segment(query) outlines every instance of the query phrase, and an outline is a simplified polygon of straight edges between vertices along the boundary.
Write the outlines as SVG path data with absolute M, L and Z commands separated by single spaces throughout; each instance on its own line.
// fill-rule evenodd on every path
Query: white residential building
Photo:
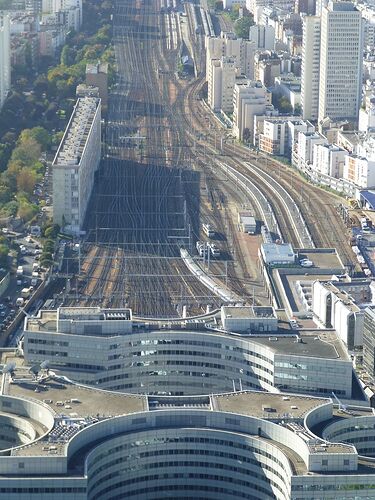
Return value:
M 251 142 L 253 141 L 254 131 L 254 115 L 264 115 L 267 109 L 272 109 L 271 99 L 271 95 L 263 85 L 258 81 L 252 81 L 245 79 L 243 79 L 235 83 L 233 94 L 233 133 L 237 139 L 242 140 L 244 139 L 244 133 L 249 137 Z
M 347 151 L 335 145 L 329 144 L 315 144 L 313 147 L 313 170 L 322 174 L 338 179 L 343 177 L 345 158 L 348 154 Z
M 335 2 L 329 1 L 328 5 L 322 9 L 321 26 L 320 66 L 319 97 L 319 107 L 318 120 L 321 121 L 327 117 L 331 119 L 346 119 L 357 121 L 361 98 L 362 82 L 363 36 L 363 27 L 361 14 L 352 3 L 339 1 Z
M 365 188 L 375 187 L 375 160 L 369 160 L 367 158 L 352 154 L 345 157 L 345 163 L 344 167 L 343 178 L 361 188 L 367 189 Z
M 94 182 L 94 175 L 99 165 L 101 153 L 101 100 L 96 98 L 87 97 L 78 99 L 52 165 L 53 175 L 53 221 L 74 234 L 79 234 L 82 228 Z
M 365 109 L 360 108 L 359 115 L 359 121 L 358 130 L 361 132 L 375 131 L 375 104 L 372 104 L 372 105 Z
M 327 139 L 323 136 L 315 132 L 309 132 L 299 131 L 293 152 L 292 164 L 301 170 L 306 172 L 311 166 L 313 162 L 313 153 L 314 145 L 323 144 L 327 144 Z
M 8 15 L 1 15 L 0 11 L 0 108 L 2 107 L 7 96 L 10 90 L 11 80 L 11 63 L 10 40 L 10 21 Z
M 61 11 L 73 11 L 77 10 L 78 12 L 77 17 L 78 15 L 78 20 L 79 28 L 82 24 L 82 0 L 51 0 L 51 5 L 52 13 L 57 13 Z
M 362 280 L 350 280 L 345 279 L 344 281 L 314 281 L 312 288 L 312 309 L 322 327 L 327 328 L 334 328 L 341 339 L 349 349 L 362 345 L 364 316 L 364 307 L 373 301 L 374 288 L 371 281 L 366 279 Z
M 302 55 L 301 82 L 301 98 L 302 118 L 310 120 L 317 120 L 318 116 L 319 100 L 319 80 L 320 58 L 320 18 L 316 16 L 305 16 L 303 19 L 303 32 Z
M 292 151 L 292 147 L 300 131 L 311 132 L 315 129 L 310 122 L 302 120 L 298 117 L 271 117 L 264 120 L 262 126 L 258 123 L 259 128 L 258 141 L 258 145 L 260 150 L 272 155 L 286 156 L 290 156 Z
M 250 41 L 237 38 L 235 34 L 230 32 L 222 32 L 220 37 L 206 37 L 206 78 L 208 82 L 210 77 L 209 73 L 211 69 L 210 61 L 213 59 L 219 59 L 223 57 L 230 57 L 235 59 L 236 68 L 238 68 L 240 73 L 244 75 L 249 79 L 253 79 L 254 75 L 254 56 L 256 48 L 255 43 Z
M 250 27 L 249 34 L 249 40 L 254 42 L 257 50 L 274 50 L 275 46 L 275 30 L 272 26 L 254 25 Z
M 222 111 L 226 113 L 231 113 L 233 110 L 233 92 L 236 75 L 236 66 L 235 59 L 231 57 L 223 57 L 219 59 L 213 59 L 210 61 L 211 69 L 209 73 L 208 88 L 208 102 L 211 108 L 212 109 L 217 112 Z

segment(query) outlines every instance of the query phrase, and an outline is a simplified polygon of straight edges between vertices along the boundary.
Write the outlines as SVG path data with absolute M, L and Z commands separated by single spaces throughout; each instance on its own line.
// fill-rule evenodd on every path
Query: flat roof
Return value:
M 269 318 L 271 317 L 276 318 L 276 316 L 273 308 L 269 306 L 223 306 L 222 309 L 224 317 L 233 319 L 240 318 L 238 319 L 255 318 Z
M 63 136 L 52 164 L 53 167 L 67 167 L 65 168 L 79 167 L 95 117 L 100 101 L 97 97 L 87 97 L 78 98 L 70 119 Z
M 306 332 L 297 336 L 285 336 L 269 335 L 257 336 L 254 341 L 267 347 L 279 354 L 313 357 L 327 359 L 340 359 L 344 361 L 350 361 L 349 355 L 337 335 L 335 331 L 316 330 L 310 333 Z M 302 341 L 297 341 L 298 337 Z
M 245 392 L 221 394 L 212 396 L 214 408 L 220 411 L 237 413 L 259 418 L 275 420 L 286 418 L 294 418 L 302 420 L 311 410 L 323 404 L 331 403 L 330 399 L 296 395 L 292 394 L 278 394 L 256 391 L 247 391 Z M 271 409 L 274 411 L 267 411 L 263 408 Z

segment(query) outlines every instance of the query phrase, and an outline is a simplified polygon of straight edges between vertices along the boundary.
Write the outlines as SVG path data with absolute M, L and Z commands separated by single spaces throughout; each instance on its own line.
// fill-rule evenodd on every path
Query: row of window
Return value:
M 203 487 L 205 491 L 217 491 L 217 487 L 213 486 L 205 485 L 200 486 L 192 483 L 193 479 L 208 481 L 236 483 L 237 489 L 235 490 L 229 490 L 232 492 L 230 498 L 238 498 L 238 491 L 243 487 L 262 492 L 268 498 L 274 498 L 274 496 L 271 489 L 262 487 L 251 482 L 241 480 L 230 477 L 223 477 L 211 474 L 197 473 L 192 473 L 188 475 L 190 483 L 180 485 L 176 484 L 157 486 L 154 488 L 146 488 L 144 489 L 152 491 L 161 490 L 178 490 L 182 489 L 189 490 L 202 490 Z M 174 480 L 181 477 L 181 473 L 175 473 L 173 474 L 157 474 L 146 476 L 140 476 L 121 481 L 96 492 L 94 498 L 99 498 L 103 495 L 116 489 L 138 483 L 153 481 L 164 481 L 169 479 Z M 131 492 L 126 491 L 126 495 L 117 498 L 127 498 L 131 495 Z M 244 498 L 255 498 L 248 493 Z M 111 499 L 116 498 L 111 495 Z
M 107 460 L 108 457 L 120 452 L 126 451 L 135 447 L 152 446 L 159 446 L 165 444 L 198 444 L 213 445 L 219 448 L 226 447 L 247 452 L 253 453 L 271 460 L 284 470 L 287 475 L 288 472 L 283 463 L 272 454 L 262 450 L 255 446 L 225 439 L 214 438 L 210 437 L 188 436 L 178 436 L 174 437 L 152 437 L 145 439 L 140 439 L 130 443 L 125 443 L 104 451 L 97 455 L 91 463 L 91 467 L 98 463 L 103 459 Z M 212 456 L 232 458 L 237 457 L 237 455 L 232 454 L 218 450 L 197 450 L 202 454 L 204 453 Z M 143 458 L 147 456 L 155 456 L 173 453 L 175 449 L 169 450 L 158 449 L 154 451 L 141 452 L 137 453 Z M 181 449 L 188 455 L 195 450 Z M 104 470 L 108 461 L 103 467 L 97 470 Z M 92 473 L 96 474 L 96 470 Z
M 192 484 L 190 485 L 184 484 L 180 485 L 176 484 L 170 484 L 168 485 L 164 485 L 149 487 L 145 487 L 129 491 L 126 494 L 126 499 L 135 496 L 144 495 L 144 498 L 149 498 L 152 496 L 153 500 L 165 500 L 165 496 L 155 497 L 156 493 L 161 492 L 173 491 L 178 492 L 184 491 L 207 492 L 220 494 L 226 498 L 240 498 L 250 500 L 264 500 L 269 499 L 274 500 L 275 496 L 268 491 L 257 485 L 253 485 L 251 494 L 242 491 L 238 489 L 235 490 L 228 488 L 216 486 L 196 485 Z M 125 495 L 121 494 L 115 496 L 111 495 L 111 500 L 123 500 Z M 112 491 L 111 486 L 100 492 L 104 494 Z M 180 493 L 176 493 L 176 497 L 180 499 L 185 498 Z M 257 496 L 253 491 L 259 491 L 261 495 Z M 198 499 L 194 494 L 194 500 L 198 500 Z M 191 496 L 187 498 L 191 500 Z M 206 496 L 202 498 L 206 500 Z
M 86 493 L 86 487 L 28 487 L 24 488 L 18 487 L 13 488 L 11 487 L 0 487 L 0 493 L 8 493 L 31 494 L 40 494 L 49 493 L 53 494 L 62 493 Z
M 236 465 L 202 461 L 192 461 L 184 460 L 178 461 L 156 462 L 143 464 L 138 462 L 139 459 L 151 457 L 157 455 L 171 455 L 170 450 L 161 450 L 165 453 L 148 453 L 136 455 L 132 455 L 125 457 L 121 457 L 97 469 L 93 473 L 95 476 L 105 469 L 111 468 L 123 462 L 132 462 L 130 466 L 111 472 L 105 476 L 101 476 L 89 489 L 90 492 L 107 481 L 113 481 L 114 478 L 129 474 L 134 471 L 138 472 L 159 469 L 171 468 L 178 471 L 180 467 L 191 467 L 205 469 L 218 469 L 242 474 L 270 484 L 284 494 L 285 492 L 279 484 L 269 479 L 262 473 L 258 473 L 253 470 L 242 467 L 238 465 L 244 462 L 269 471 L 284 481 L 284 476 L 266 464 L 260 464 L 258 460 L 248 458 L 240 455 L 230 454 L 225 454 L 224 458 L 228 458 L 236 461 Z M 206 455 L 215 456 L 215 453 L 201 453 L 208 450 L 186 450 L 190 453 L 185 453 L 185 450 L 173 450 L 175 454 L 187 455 L 191 454 L 198 455 Z M 196 477 L 196 473 L 181 472 L 172 474 L 164 473 L 162 477 L 187 478 Z M 210 474 L 204 474 L 209 478 L 213 479 L 218 476 Z M 233 478 L 229 476 L 228 481 L 232 482 Z
M 345 484 L 314 484 L 292 485 L 292 491 L 346 491 L 367 490 L 371 490 L 375 489 L 375 483 L 371 484 L 343 483 Z
M 352 432 L 354 432 L 364 430 L 371 430 L 375 429 L 375 421 L 374 424 L 360 424 L 340 429 L 329 434 L 330 439 L 332 439 L 338 436 Z

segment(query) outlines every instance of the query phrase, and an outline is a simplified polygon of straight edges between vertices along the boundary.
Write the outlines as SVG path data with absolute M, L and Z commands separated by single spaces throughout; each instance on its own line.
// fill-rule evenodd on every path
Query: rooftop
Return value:
M 78 99 L 58 150 L 53 162 L 53 166 L 62 166 L 66 167 L 79 166 L 87 141 L 100 101 L 99 99 L 91 97 L 84 97 Z
M 108 63 L 105 63 L 99 62 L 96 64 L 87 64 L 86 67 L 86 73 L 93 74 L 105 73 L 106 75 L 108 72 Z
M 266 419 L 276 420 L 289 419 L 287 418 L 302 420 L 310 411 L 318 406 L 331 402 L 328 399 L 304 396 L 300 396 L 292 394 L 275 394 L 263 392 L 250 391 L 248 392 L 241 392 L 222 394 L 212 396 L 214 408 L 220 411 L 231 412 Z
M 223 306 L 222 310 L 225 318 L 238 318 L 242 319 L 251 318 L 262 318 L 276 317 L 273 307 L 255 306 Z
M 268 347 L 276 353 L 287 355 L 305 356 L 328 359 L 341 359 L 344 361 L 350 361 L 348 354 L 342 343 L 338 338 L 336 333 L 332 331 L 325 331 L 320 333 L 316 332 L 304 333 L 299 336 L 276 336 L 278 335 L 269 336 L 265 335 L 261 336 L 257 336 L 254 340 L 258 343 Z

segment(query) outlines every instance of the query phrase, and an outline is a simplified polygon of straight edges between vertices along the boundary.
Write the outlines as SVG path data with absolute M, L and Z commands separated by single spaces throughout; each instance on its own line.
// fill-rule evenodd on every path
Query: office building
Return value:
M 313 16 L 304 16 L 303 21 L 302 65 L 301 70 L 301 98 L 302 118 L 314 121 L 318 119 L 319 101 L 319 86 L 320 64 L 320 35 L 321 33 L 320 18 Z
M 363 341 L 363 364 L 366 371 L 373 381 L 375 380 L 375 307 L 368 307 L 365 311 L 364 318 Z
M 10 40 L 10 23 L 9 16 L 0 13 L 0 109 L 1 109 L 10 90 L 11 80 L 11 63 Z
M 0 418 L 2 432 L 0 446 L 0 497 L 12 500 L 28 500 L 33 497 L 43 500 L 80 500 L 136 498 L 142 500 L 153 498 L 258 499 L 295 500 L 301 498 L 321 498 L 325 500 L 366 499 L 373 497 L 374 475 L 375 417 L 369 407 L 352 407 L 347 413 L 337 409 L 330 398 L 238 389 L 239 381 L 233 380 L 231 389 L 219 394 L 208 389 L 195 396 L 174 396 L 166 393 L 154 395 L 142 384 L 143 379 L 136 380 L 138 394 L 114 393 L 69 382 L 44 365 L 24 366 L 23 359 L 9 352 L 1 352 L 5 373 L 1 373 Z M 158 347 L 147 337 L 128 335 L 123 335 L 139 353 L 137 360 L 154 359 L 152 352 Z M 280 362 L 286 375 L 304 378 L 307 372 L 303 359 L 291 355 L 289 361 Z M 226 358 L 228 366 L 240 353 L 239 349 L 221 349 L 213 344 L 207 348 L 217 354 L 214 363 L 219 364 Z M 179 357 L 178 333 L 173 344 L 165 337 L 162 349 L 171 353 L 170 361 Z M 99 338 L 79 334 L 81 343 L 89 346 Z M 161 367 L 150 365 L 144 371 L 158 371 L 161 379 L 168 381 Z M 201 355 L 206 339 L 196 333 L 197 350 Z M 37 346 L 45 350 L 57 348 L 46 342 Z M 328 378 L 339 379 L 341 374 L 332 369 Z M 318 374 L 322 358 L 317 357 L 315 369 Z M 117 346 L 118 338 L 107 339 L 112 346 Z M 294 342 L 295 347 L 308 348 L 302 343 Z M 118 353 L 115 347 L 109 351 L 113 357 Z M 195 356 L 196 364 L 206 359 Z M 260 355 L 257 363 L 264 363 L 264 357 Z M 247 370 L 247 363 L 242 363 L 242 372 Z M 65 337 L 59 348 L 64 349 Z
M 56 310 L 41 310 L 36 317 L 28 317 L 25 321 L 24 351 L 27 362 L 32 365 L 48 360 L 51 369 L 78 382 L 109 390 L 133 393 L 141 391 L 154 394 L 189 395 L 226 391 L 236 388 L 265 390 L 270 392 L 281 391 L 326 395 L 334 391 L 343 398 L 350 399 L 352 394 L 352 365 L 344 346 L 334 333 L 327 342 L 309 334 L 301 336 L 302 341 L 296 341 L 295 335 L 286 336 L 276 328 L 275 314 L 272 308 L 236 309 L 225 309 L 216 319 L 224 322 L 219 327 L 192 329 L 182 319 L 179 328 L 155 329 L 152 325 L 136 322 L 128 309 L 72 308 L 61 307 Z M 233 326 L 240 334 L 224 330 Z
M 73 234 L 79 234 L 82 229 L 94 182 L 94 175 L 99 165 L 101 154 L 101 108 L 100 99 L 86 97 L 78 99 L 52 164 L 53 180 L 53 221 Z
M 318 120 L 322 121 L 328 116 L 331 120 L 346 119 L 357 122 L 360 105 L 362 85 L 363 33 L 361 14 L 351 2 L 335 2 L 329 1 L 328 5 L 322 9 L 321 28 L 320 62 L 321 66 L 319 86 L 319 105 Z

